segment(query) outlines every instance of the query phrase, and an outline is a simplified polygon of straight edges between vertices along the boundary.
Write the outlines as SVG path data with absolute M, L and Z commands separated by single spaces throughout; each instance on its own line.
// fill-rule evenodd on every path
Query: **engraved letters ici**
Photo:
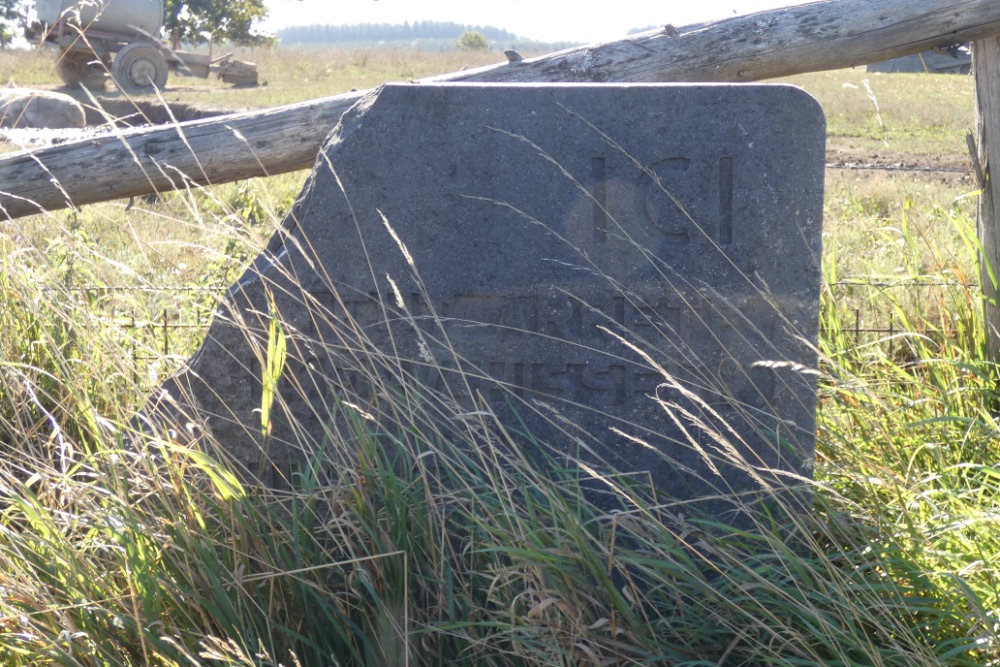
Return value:
M 635 182 L 633 197 L 635 217 L 661 234 L 668 247 L 684 246 L 700 235 L 718 247 L 730 247 L 734 241 L 734 161 L 732 157 L 722 157 L 714 161 L 694 161 L 685 157 L 671 157 L 654 162 L 643 168 Z M 608 159 L 604 155 L 591 158 L 591 196 L 593 208 L 593 240 L 597 243 L 606 243 L 608 236 L 609 213 L 615 209 L 608 187 L 609 173 Z

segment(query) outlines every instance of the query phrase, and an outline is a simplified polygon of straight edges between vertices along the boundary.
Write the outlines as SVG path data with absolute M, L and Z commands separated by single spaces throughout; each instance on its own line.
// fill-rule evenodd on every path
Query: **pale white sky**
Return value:
M 453 21 L 461 24 L 493 26 L 506 29 L 522 37 L 539 40 L 592 42 L 621 38 L 630 28 L 671 24 L 678 26 L 794 4 L 803 4 L 806 0 L 601 0 L 594 2 L 572 0 L 265 0 L 270 12 L 270 18 L 263 28 L 273 30 L 292 25 L 325 24 L 396 23 L 420 21 Z

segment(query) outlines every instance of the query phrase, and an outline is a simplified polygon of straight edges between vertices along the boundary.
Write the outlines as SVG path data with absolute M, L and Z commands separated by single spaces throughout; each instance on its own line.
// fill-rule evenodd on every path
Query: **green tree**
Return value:
M 457 42 L 458 48 L 469 51 L 480 50 L 485 50 L 489 48 L 489 42 L 485 36 L 480 32 L 476 31 L 465 31 L 460 37 Z
M 28 0 L 0 0 L 0 48 L 7 48 L 14 38 L 23 32 L 23 27 L 26 21 L 27 12 L 29 7 Z
M 164 25 L 167 35 L 172 35 L 175 28 L 179 33 L 180 40 L 189 43 L 202 43 L 207 41 L 207 34 L 214 40 L 230 41 L 239 44 L 251 44 L 270 40 L 269 36 L 259 33 L 256 26 L 267 17 L 268 12 L 263 0 L 165 0 Z

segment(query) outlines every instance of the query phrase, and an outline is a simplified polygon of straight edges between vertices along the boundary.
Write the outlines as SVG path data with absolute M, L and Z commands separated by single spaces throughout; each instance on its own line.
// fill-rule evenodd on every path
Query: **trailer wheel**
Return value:
M 85 51 L 62 51 L 56 63 L 56 72 L 67 88 L 78 89 L 82 85 L 89 89 L 100 89 L 104 87 L 107 73 L 107 63 L 100 60 L 95 54 Z
M 130 93 L 146 93 L 164 89 L 166 85 L 168 74 L 168 66 L 165 58 L 157 47 L 147 43 L 135 42 L 126 46 L 118 52 L 112 64 L 112 75 L 117 85 L 124 91 Z

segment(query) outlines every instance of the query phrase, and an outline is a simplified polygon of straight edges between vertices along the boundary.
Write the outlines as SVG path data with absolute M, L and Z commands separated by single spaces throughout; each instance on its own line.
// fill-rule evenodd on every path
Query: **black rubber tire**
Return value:
M 88 51 L 62 51 L 56 63 L 56 72 L 67 88 L 78 89 L 82 86 L 92 90 L 103 89 L 107 76 L 107 64 L 100 62 L 96 55 Z
M 166 60 L 160 50 L 156 46 L 143 42 L 133 42 L 122 49 L 116 54 L 111 68 L 112 76 L 119 87 L 127 93 L 150 93 L 156 90 L 163 90 L 166 85 L 168 74 L 168 66 Z

